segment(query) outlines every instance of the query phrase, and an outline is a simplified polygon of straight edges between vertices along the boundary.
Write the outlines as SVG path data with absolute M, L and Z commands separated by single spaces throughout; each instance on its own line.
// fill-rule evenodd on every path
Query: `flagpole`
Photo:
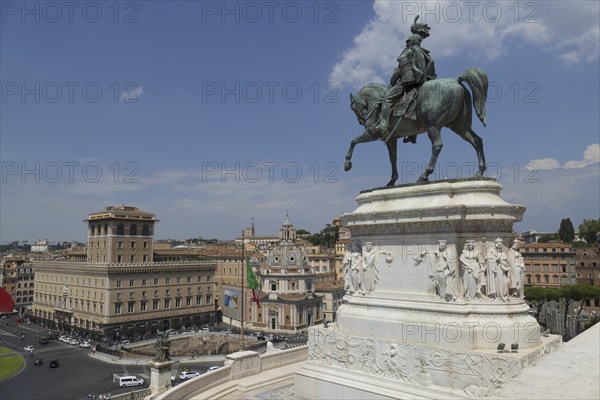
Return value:
M 242 240 L 242 253 L 241 284 L 241 295 L 242 299 L 241 303 L 242 303 L 241 315 L 240 338 L 240 342 L 239 346 L 241 351 L 245 351 L 244 334 L 245 299 L 244 288 L 244 278 L 246 266 L 245 259 L 245 246 Z

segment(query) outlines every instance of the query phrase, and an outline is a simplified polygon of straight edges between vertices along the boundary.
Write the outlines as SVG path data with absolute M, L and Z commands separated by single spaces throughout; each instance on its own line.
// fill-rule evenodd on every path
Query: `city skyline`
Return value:
M 385 185 L 390 173 L 386 150 L 380 142 L 356 146 L 352 171 L 343 172 L 344 155 L 353 137 L 363 132 L 349 106 L 349 92 L 356 93 L 365 82 L 388 82 L 416 14 L 431 26 L 431 36 L 422 43 L 432 53 L 439 77 L 453 77 L 475 65 L 487 70 L 490 80 L 487 128 L 474 119 L 474 130 L 483 138 L 489 173 L 504 186 L 501 196 L 509 202 L 527 206 L 523 221 L 515 225 L 516 230 L 558 231 L 560 219 L 570 217 L 576 229 L 583 219 L 598 218 L 600 197 L 599 44 L 599 4 L 594 2 L 323 2 L 319 3 L 289 2 L 269 6 L 253 2 L 176 2 L 135 1 L 119 3 L 90 2 L 72 9 L 59 3 L 29 2 L 3 2 L 0 45 L 2 80 L 0 131 L 2 173 L 0 242 L 45 239 L 55 241 L 86 240 L 85 216 L 110 205 L 132 205 L 157 215 L 157 238 L 187 239 L 195 237 L 233 239 L 255 219 L 257 235 L 275 234 L 288 213 L 296 228 L 317 232 L 343 212 L 352 212 L 359 191 Z M 444 146 L 433 179 L 470 177 L 477 162 L 472 148 L 444 128 Z M 415 182 L 432 149 L 426 135 L 420 135 L 417 144 L 398 144 L 399 183 Z

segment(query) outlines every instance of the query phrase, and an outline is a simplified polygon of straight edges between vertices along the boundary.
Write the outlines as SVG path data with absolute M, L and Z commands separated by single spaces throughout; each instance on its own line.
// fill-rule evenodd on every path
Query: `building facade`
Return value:
M 153 246 L 154 225 L 156 221 L 154 215 L 129 206 L 107 207 L 104 211 L 93 213 L 85 220 L 88 224 L 88 239 L 87 262 L 67 262 L 45 261 L 33 263 L 35 274 L 32 317 L 47 326 L 65 332 L 78 333 L 98 341 L 107 342 L 129 339 L 134 340 L 152 336 L 158 331 L 186 328 L 219 322 L 215 301 L 215 280 L 216 262 L 187 259 L 175 261 L 154 261 Z M 161 260 L 171 255 L 156 255 Z
M 2 262 L 2 287 L 12 298 L 15 302 L 14 309 L 21 314 L 27 313 L 32 307 L 34 295 L 34 271 L 31 263 L 28 263 L 26 257 L 14 255 L 9 255 L 4 258 Z
M 552 242 L 550 243 L 527 243 L 522 245 L 519 249 L 522 255 L 525 266 L 525 284 L 534 286 L 557 287 L 574 284 L 576 283 L 575 259 L 576 251 L 569 245 L 564 243 Z
M 312 270 L 305 247 L 298 245 L 297 241 L 296 230 L 287 217 L 280 230 L 278 243 L 270 250 L 266 262 L 258 268 L 258 278 L 261 284 L 260 298 L 261 308 L 255 303 L 251 303 L 251 312 L 250 325 L 259 330 L 277 333 L 292 333 L 304 330 L 310 326 L 323 322 L 322 305 L 322 298 L 315 293 L 316 287 L 316 275 Z

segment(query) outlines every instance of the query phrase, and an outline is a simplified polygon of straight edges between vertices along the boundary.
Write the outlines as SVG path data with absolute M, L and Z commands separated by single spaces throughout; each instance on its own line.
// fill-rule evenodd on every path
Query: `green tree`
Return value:
M 559 234 L 560 240 L 566 243 L 572 243 L 575 238 L 575 231 L 572 223 L 569 217 L 565 219 L 562 219 L 560 223 Z
M 584 238 L 587 243 L 592 244 L 597 242 L 597 235 L 600 230 L 600 219 L 594 219 L 588 220 L 584 219 L 582 224 L 579 225 L 579 231 L 580 235 Z
M 568 322 L 569 308 L 576 303 L 579 305 L 579 309 L 577 313 L 578 318 L 583 308 L 584 303 L 588 300 L 600 298 L 600 288 L 590 285 L 577 284 L 573 285 L 564 286 L 560 288 L 561 296 L 560 302 L 564 305 L 565 308 L 563 324 L 566 339 L 569 339 L 568 326 Z
M 536 320 L 540 321 L 540 313 L 542 309 L 544 304 L 550 301 L 558 301 L 561 296 L 561 294 L 559 290 L 555 288 L 549 288 L 537 286 L 526 286 L 524 290 L 524 295 L 526 300 L 532 304 L 535 308 L 536 314 Z

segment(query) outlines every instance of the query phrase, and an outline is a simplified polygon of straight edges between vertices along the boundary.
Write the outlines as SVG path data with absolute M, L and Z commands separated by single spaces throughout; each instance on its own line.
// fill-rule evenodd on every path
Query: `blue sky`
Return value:
M 488 127 L 474 121 L 474 129 L 483 138 L 490 175 L 504 185 L 503 198 L 528 207 L 523 220 L 515 229 L 557 230 L 561 219 L 569 216 L 576 226 L 585 218 L 598 218 L 600 211 L 600 85 L 599 81 L 600 7 L 598 2 L 407 2 L 351 1 L 325 2 L 115 1 L 79 2 L 68 7 L 62 2 L 18 2 L 0 1 L 1 146 L 0 241 L 48 239 L 52 241 L 85 240 L 84 219 L 89 212 L 124 203 L 155 213 L 160 220 L 157 238 L 234 238 L 254 217 L 258 235 L 275 234 L 288 210 L 294 225 L 315 232 L 343 212 L 353 211 L 358 191 L 384 185 L 391 175 L 385 147 L 381 142 L 357 145 L 351 172 L 343 172 L 344 157 L 351 139 L 362 131 L 349 107 L 348 95 L 368 82 L 387 82 L 417 13 L 431 26 L 431 35 L 422 45 L 432 52 L 439 77 L 454 77 L 473 65 L 486 70 L 492 83 L 487 103 Z M 438 177 L 467 177 L 476 158 L 473 150 L 449 130 L 443 130 L 444 147 L 439 159 Z M 415 181 L 414 167 L 421 168 L 432 150 L 424 134 L 417 145 L 399 145 L 400 183 Z

